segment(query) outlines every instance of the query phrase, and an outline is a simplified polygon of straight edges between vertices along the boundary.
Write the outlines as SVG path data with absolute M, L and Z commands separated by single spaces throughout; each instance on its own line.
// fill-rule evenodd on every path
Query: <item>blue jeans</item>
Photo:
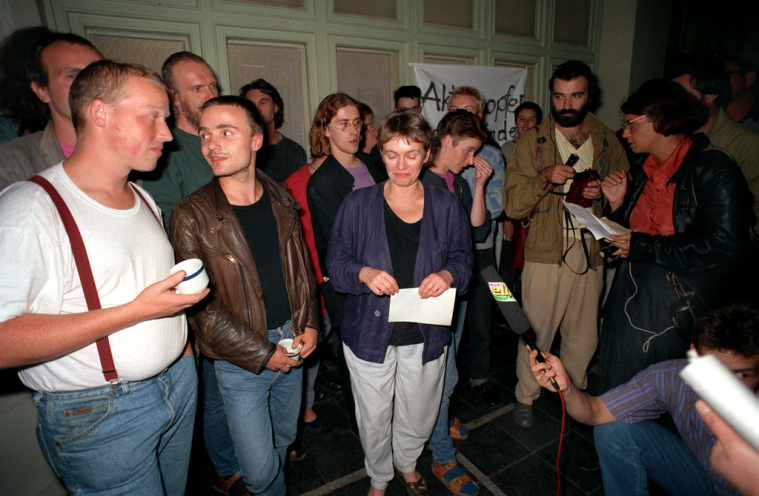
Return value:
M 35 393 L 34 400 L 38 413 L 37 436 L 43 455 L 71 494 L 128 495 L 183 495 L 187 480 L 197 399 L 197 377 L 193 356 L 183 355 L 166 370 L 152 378 L 136 382 L 126 382 L 78 391 L 49 393 Z
M 222 397 L 216 375 L 214 362 L 206 357 L 201 355 L 200 365 L 201 399 L 200 409 L 202 420 L 203 434 L 208 454 L 218 475 L 226 479 L 240 471 L 239 464 L 235 452 Z
M 293 368 L 287 373 L 265 369 L 258 375 L 219 359 L 215 364 L 216 375 L 222 396 L 235 451 L 246 486 L 251 492 L 268 496 L 282 496 L 287 491 L 283 471 L 288 448 L 295 441 L 302 394 L 302 367 Z M 290 320 L 284 326 L 268 330 L 269 340 L 274 343 L 284 338 L 292 338 Z
M 632 424 L 617 421 L 612 423 L 594 427 L 595 446 L 599 457 L 603 480 L 605 494 L 609 496 L 619 495 L 640 496 L 648 495 L 647 475 L 669 494 L 708 495 L 717 494 L 713 481 L 691 450 L 679 436 L 652 421 L 642 421 Z
M 458 373 L 456 363 L 456 357 L 465 319 L 468 301 L 459 299 L 456 309 L 455 321 L 448 350 L 442 399 L 438 416 L 429 444 L 434 462 L 443 465 L 456 461 L 456 451 L 449 433 L 449 413 L 450 399 L 458 383 Z

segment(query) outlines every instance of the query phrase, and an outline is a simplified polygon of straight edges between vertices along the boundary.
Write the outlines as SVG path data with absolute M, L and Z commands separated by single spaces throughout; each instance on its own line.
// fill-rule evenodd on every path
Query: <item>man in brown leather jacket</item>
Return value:
M 316 346 L 319 312 L 315 281 L 298 218 L 297 205 L 284 188 L 256 168 L 255 161 L 263 139 L 263 121 L 252 102 L 239 97 L 226 96 L 212 99 L 203 105 L 199 128 L 202 150 L 215 176 L 211 182 L 175 205 L 171 220 L 171 239 L 178 260 L 201 258 L 211 280 L 211 294 L 189 313 L 198 351 L 213 360 L 241 473 L 248 490 L 256 494 L 284 495 L 286 491 L 283 469 L 288 446 L 295 440 L 301 397 L 302 372 L 299 359 L 309 355 Z M 292 349 L 302 346 L 299 357 L 289 357 L 278 341 L 293 338 Z

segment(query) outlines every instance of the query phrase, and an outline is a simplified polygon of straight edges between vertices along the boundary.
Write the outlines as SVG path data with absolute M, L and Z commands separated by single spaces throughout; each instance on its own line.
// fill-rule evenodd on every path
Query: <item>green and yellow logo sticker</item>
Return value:
M 515 298 L 504 283 L 496 282 L 489 282 L 489 287 L 492 294 L 496 301 L 502 302 L 515 301 Z

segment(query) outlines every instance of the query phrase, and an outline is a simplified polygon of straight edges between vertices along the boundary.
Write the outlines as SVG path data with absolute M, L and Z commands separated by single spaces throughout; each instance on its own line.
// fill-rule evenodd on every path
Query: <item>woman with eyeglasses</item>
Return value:
M 704 134 L 691 134 L 703 124 L 708 116 L 700 102 L 677 83 L 661 79 L 645 82 L 621 107 L 624 117 L 624 134 L 633 152 L 650 154 L 628 185 L 628 179 L 622 171 L 607 176 L 602 183 L 602 191 L 609 203 L 609 218 L 632 230 L 632 234 L 613 236 L 611 256 L 623 258 L 606 303 L 599 345 L 599 363 L 602 391 L 607 391 L 629 380 L 648 366 L 666 360 L 684 357 L 690 345 L 693 320 L 710 305 L 728 294 L 725 286 L 736 269 L 749 239 L 750 196 L 745 179 L 731 157 L 723 150 L 712 147 Z
M 449 327 L 415 322 L 389 322 L 390 297 L 403 289 L 413 288 L 422 300 L 440 296 L 451 287 L 465 293 L 470 279 L 473 259 L 469 220 L 458 198 L 446 189 L 424 183 L 419 178 L 424 162 L 429 158 L 433 135 L 429 124 L 417 113 L 392 113 L 384 119 L 378 130 L 378 143 L 389 177 L 387 181 L 352 193 L 345 199 L 335 220 L 326 262 L 335 288 L 348 295 L 342 329 L 345 356 L 350 372 L 360 436 L 365 455 L 365 465 L 372 484 L 368 495 L 377 496 L 384 494 L 389 481 L 398 473 L 410 495 L 427 495 L 427 484 L 415 467 L 435 425 L 442 394 L 446 367 L 446 352 L 450 337 Z
M 339 337 L 345 306 L 345 296 L 334 291 L 325 262 L 328 244 L 334 220 L 345 197 L 353 191 L 387 180 L 387 174 L 383 163 L 374 156 L 360 152 L 360 135 L 363 123 L 360 115 L 358 102 L 344 93 L 335 93 L 324 98 L 317 109 L 310 132 L 311 152 L 318 159 L 325 157 L 322 164 L 310 177 L 306 189 L 307 202 L 311 217 L 315 245 L 324 281 L 318 284 L 333 331 Z M 350 412 L 355 411 L 351 392 L 349 373 L 341 353 L 338 361 L 342 389 L 346 406 Z M 351 413 L 352 428 L 356 429 L 355 418 Z

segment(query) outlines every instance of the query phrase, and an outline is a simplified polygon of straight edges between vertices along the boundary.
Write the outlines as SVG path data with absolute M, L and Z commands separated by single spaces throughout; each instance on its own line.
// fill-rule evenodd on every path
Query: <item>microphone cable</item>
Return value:
M 556 461 L 557 490 L 556 496 L 560 496 L 561 485 L 560 478 L 560 474 L 559 465 L 563 441 L 565 426 L 566 407 L 562 392 L 558 391 L 559 396 L 561 400 L 562 408 L 562 416 L 560 436 L 557 456 Z

